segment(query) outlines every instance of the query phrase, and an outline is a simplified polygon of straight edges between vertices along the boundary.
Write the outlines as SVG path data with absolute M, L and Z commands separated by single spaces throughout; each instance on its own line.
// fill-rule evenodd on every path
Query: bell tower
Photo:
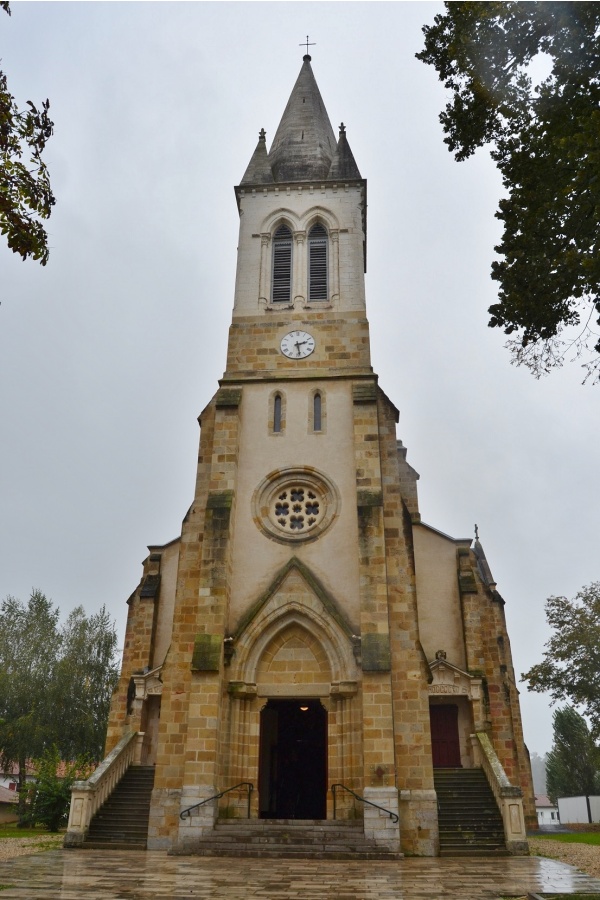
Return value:
M 505 817 L 506 846 L 526 850 L 521 795 L 531 787 L 502 602 L 479 542 L 452 538 L 420 521 L 416 474 L 396 433 L 399 412 L 381 389 L 372 368 L 365 298 L 367 192 L 342 123 L 336 140 L 307 55 L 269 150 L 264 129 L 235 194 L 240 217 L 236 281 L 226 366 L 216 394 L 203 411 L 195 493 L 178 538 L 164 546 L 150 546 L 141 583 L 130 598 L 122 677 L 112 707 L 106 750 L 114 753 L 137 732 L 142 762 L 155 770 L 147 847 L 193 849 L 211 837 L 216 819 L 362 819 L 364 836 L 373 849 L 427 856 L 439 853 L 438 808 L 433 768 L 485 768 L 512 800 Z

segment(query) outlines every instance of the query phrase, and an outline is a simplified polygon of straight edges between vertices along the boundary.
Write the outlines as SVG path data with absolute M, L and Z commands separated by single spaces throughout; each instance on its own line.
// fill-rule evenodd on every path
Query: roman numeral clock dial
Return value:
M 302 359 L 307 357 L 315 350 L 315 340 L 308 332 L 297 330 L 288 333 L 282 338 L 280 346 L 281 352 L 287 357 L 291 359 Z

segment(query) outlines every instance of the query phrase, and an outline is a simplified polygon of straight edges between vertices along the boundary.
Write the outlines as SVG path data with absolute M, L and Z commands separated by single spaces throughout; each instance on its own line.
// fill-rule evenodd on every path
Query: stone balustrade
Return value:
M 83 844 L 93 816 L 109 797 L 131 764 L 140 764 L 142 744 L 144 736 L 144 732 L 131 732 L 118 743 L 97 768 L 87 781 L 75 781 L 71 790 L 71 801 L 68 826 L 64 842 L 65 847 L 77 847 Z
M 478 732 L 471 736 L 475 753 L 475 759 L 481 764 L 495 797 L 503 819 L 505 838 L 507 848 L 512 854 L 521 855 L 529 853 L 523 809 L 521 788 L 511 784 L 494 749 L 487 733 L 483 732 Z

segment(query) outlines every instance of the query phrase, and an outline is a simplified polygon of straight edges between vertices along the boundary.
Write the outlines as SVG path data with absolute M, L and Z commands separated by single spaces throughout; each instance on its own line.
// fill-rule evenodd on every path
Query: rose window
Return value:
M 309 530 L 318 524 L 324 504 L 320 501 L 315 491 L 299 486 L 295 486 L 278 494 L 274 499 L 274 515 L 277 522 L 283 529 L 295 532 Z
M 278 470 L 264 480 L 255 493 L 253 500 L 256 524 L 270 537 L 280 541 L 312 540 L 331 524 L 339 508 L 339 495 L 334 485 L 323 475 L 312 470 L 285 469 Z

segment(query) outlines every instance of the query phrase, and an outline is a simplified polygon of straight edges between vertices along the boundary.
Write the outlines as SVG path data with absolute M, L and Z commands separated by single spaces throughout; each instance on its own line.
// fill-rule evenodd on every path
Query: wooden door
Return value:
M 451 767 L 461 767 L 460 744 L 458 726 L 458 707 L 454 705 L 430 705 L 430 714 L 433 764 L 434 768 Z

